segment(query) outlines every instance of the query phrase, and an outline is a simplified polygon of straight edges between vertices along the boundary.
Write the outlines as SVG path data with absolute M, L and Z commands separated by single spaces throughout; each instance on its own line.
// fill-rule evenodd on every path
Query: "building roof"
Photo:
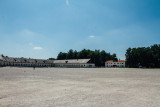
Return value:
M 10 62 L 14 62 L 14 58 L 8 57 L 4 57 L 4 61 Z
M 73 63 L 78 64 L 83 63 L 87 63 L 91 60 L 89 59 L 70 59 L 68 60 L 54 60 L 54 63 L 62 64 L 67 63 Z
M 4 60 L 2 56 L 0 54 L 0 61 L 3 61 Z
M 118 60 L 118 62 L 125 62 L 125 60 Z
M 47 63 L 45 64 L 50 63 L 50 64 L 53 63 L 51 64 L 55 63 L 56 65 L 56 63 L 61 64 L 69 63 L 73 64 L 71 63 L 76 64 L 82 64 L 89 63 L 90 59 L 75 59 L 61 60 L 51 60 L 39 59 L 25 58 L 20 58 L 6 57 L 1 57 L 0 55 L 0 61 L 4 61 L 12 63 L 38 63 L 42 64 Z
M 107 60 L 109 61 L 105 61 L 108 62 L 113 62 L 113 60 Z
M 117 61 L 110 60 L 106 61 L 107 63 L 114 62 L 125 62 L 125 60 L 119 60 Z
M 14 63 L 12 62 L 16 63 L 14 62 L 21 63 L 51 63 L 52 62 L 53 64 L 53 61 L 50 61 L 42 59 L 38 59 L 24 58 L 19 58 L 7 57 L 3 57 L 5 58 L 0 57 L 0 60 L 7 61 L 7 62 L 11 62 Z

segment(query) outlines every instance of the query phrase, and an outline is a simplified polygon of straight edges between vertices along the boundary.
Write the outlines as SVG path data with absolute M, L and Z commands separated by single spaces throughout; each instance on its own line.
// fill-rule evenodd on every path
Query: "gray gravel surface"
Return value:
M 160 107 L 160 69 L 130 69 L 124 68 L 126 69 L 110 68 L 94 68 L 90 69 L 86 68 L 36 68 L 34 71 L 33 68 L 13 68 L 5 67 L 0 69 L 0 107 Z

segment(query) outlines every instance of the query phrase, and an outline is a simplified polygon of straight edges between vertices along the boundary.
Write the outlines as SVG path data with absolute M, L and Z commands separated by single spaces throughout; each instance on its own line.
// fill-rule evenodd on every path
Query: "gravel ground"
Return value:
M 12 68 L 7 67 L 3 68 L 0 68 L 0 107 L 65 107 L 124 107 L 160 107 L 160 69 L 129 69 L 107 68 L 94 68 L 90 69 L 86 68 L 36 68 L 34 71 L 33 68 Z

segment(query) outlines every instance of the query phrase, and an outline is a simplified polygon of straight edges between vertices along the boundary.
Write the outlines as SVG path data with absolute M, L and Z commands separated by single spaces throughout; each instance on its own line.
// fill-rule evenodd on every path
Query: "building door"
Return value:
M 114 68 L 118 66 L 117 65 L 113 65 Z

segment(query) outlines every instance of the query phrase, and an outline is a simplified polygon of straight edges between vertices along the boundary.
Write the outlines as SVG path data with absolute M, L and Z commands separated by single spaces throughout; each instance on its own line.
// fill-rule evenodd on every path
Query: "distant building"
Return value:
M 117 61 L 109 60 L 105 62 L 105 67 L 111 67 L 124 68 L 125 66 L 125 60 L 119 60 Z
M 0 56 L 0 67 L 8 66 L 21 67 L 60 67 L 75 68 L 91 68 L 95 67 L 95 64 L 91 63 L 90 60 L 91 59 L 78 59 L 62 60 L 47 60 L 39 59 L 23 58 L 18 58 L 8 57 L 4 57 Z
M 20 58 L 6 57 L 0 57 L 0 66 L 8 66 L 23 67 L 54 67 L 53 61 L 47 60 L 38 59 L 24 58 Z
M 74 68 L 91 68 L 95 67 L 95 64 L 91 63 L 90 60 L 91 59 L 69 59 L 67 60 L 54 60 L 55 67 L 61 67 Z

